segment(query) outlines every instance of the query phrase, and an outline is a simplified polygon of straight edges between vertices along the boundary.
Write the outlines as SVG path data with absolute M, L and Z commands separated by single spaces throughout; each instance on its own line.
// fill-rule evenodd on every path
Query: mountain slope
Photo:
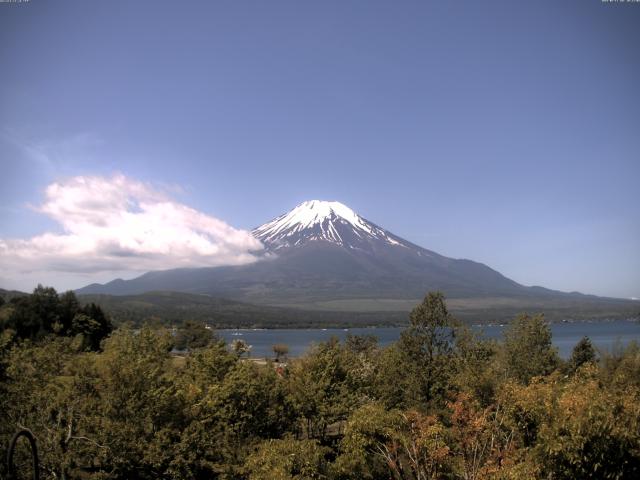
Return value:
M 404 240 L 360 216 L 341 203 L 314 200 L 300 204 L 292 210 L 255 229 L 252 233 L 266 246 L 261 260 L 249 265 L 150 272 L 132 280 L 117 280 L 103 285 L 93 284 L 78 291 L 83 294 L 96 293 L 121 295 L 166 290 L 212 295 L 259 304 L 316 305 L 320 302 L 353 299 L 420 299 L 428 290 L 442 290 L 448 298 L 502 298 L 541 299 L 571 296 L 580 299 L 583 295 L 558 292 L 537 287 L 522 286 L 483 264 L 469 260 L 448 258 Z
M 99 304 L 109 314 L 116 325 L 129 321 L 138 327 L 146 322 L 168 325 L 178 325 L 187 319 L 204 322 L 218 328 L 313 328 L 381 326 L 405 325 L 408 319 L 407 310 L 415 306 L 417 301 L 408 300 L 372 303 L 371 308 L 364 310 L 361 304 L 350 301 L 336 301 L 317 309 L 286 308 L 263 305 L 256 305 L 203 295 L 175 292 L 149 292 L 139 295 L 79 295 L 79 301 L 84 304 L 91 302 Z M 502 323 L 510 320 L 523 310 L 531 312 L 544 311 L 547 318 L 552 321 L 567 320 L 630 318 L 638 315 L 638 304 L 629 301 L 588 297 L 577 302 L 571 297 L 558 297 L 541 301 L 535 298 L 523 299 L 499 299 L 493 298 L 449 299 L 447 303 L 451 313 L 459 320 L 476 323 Z
M 178 325 L 187 320 L 201 321 L 219 328 L 262 328 L 361 327 L 373 325 L 399 325 L 406 322 L 406 315 L 368 312 L 344 312 L 306 311 L 298 309 L 253 305 L 204 295 L 175 292 L 148 292 L 140 295 L 79 295 L 79 301 L 84 304 L 92 302 L 101 306 L 109 314 L 116 325 L 129 322 L 136 326 L 140 326 L 147 322 L 152 322 L 167 325 Z

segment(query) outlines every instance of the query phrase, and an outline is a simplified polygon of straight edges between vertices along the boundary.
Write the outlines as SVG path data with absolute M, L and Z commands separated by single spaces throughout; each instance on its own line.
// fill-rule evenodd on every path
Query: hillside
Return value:
M 80 295 L 80 300 L 85 303 L 94 302 L 102 306 L 112 317 L 116 324 L 128 322 L 138 325 L 148 321 L 169 325 L 178 324 L 187 319 L 205 322 L 217 328 L 315 328 L 407 325 L 408 313 L 421 300 L 391 301 L 381 301 L 364 304 L 360 302 L 340 301 L 312 306 L 304 310 L 287 306 L 260 306 L 202 295 L 174 292 L 149 292 L 144 294 L 123 296 L 103 295 Z M 506 323 L 522 312 L 536 313 L 543 312 L 549 321 L 629 318 L 638 316 L 640 305 L 601 299 L 577 303 L 570 300 L 557 300 L 552 303 L 541 304 L 534 301 L 527 303 L 506 299 L 454 299 L 448 302 L 451 313 L 462 321 L 479 324 Z
M 95 302 L 108 312 L 116 324 L 128 322 L 137 326 L 147 322 L 159 323 L 166 325 L 177 325 L 187 319 L 201 321 L 218 328 L 319 328 L 382 325 L 401 325 L 406 323 L 406 312 L 308 311 L 290 308 L 259 306 L 207 296 L 177 292 L 149 292 L 139 295 L 116 296 L 108 295 L 80 295 L 79 300 L 84 303 Z

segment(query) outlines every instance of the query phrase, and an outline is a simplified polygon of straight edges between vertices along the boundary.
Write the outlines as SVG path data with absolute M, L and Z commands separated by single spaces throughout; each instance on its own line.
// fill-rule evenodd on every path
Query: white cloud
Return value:
M 164 192 L 149 185 L 121 175 L 116 175 L 110 178 L 95 176 L 79 176 L 49 185 L 46 190 L 46 200 L 37 210 L 47 215 L 60 225 L 62 233 L 47 232 L 28 239 L 0 239 L 0 266 L 6 279 L 16 274 L 31 277 L 40 272 L 51 273 L 104 276 L 109 272 L 140 272 L 181 267 L 196 267 L 245 264 L 256 261 L 255 253 L 264 247 L 247 231 L 234 228 L 222 221 L 173 200 Z

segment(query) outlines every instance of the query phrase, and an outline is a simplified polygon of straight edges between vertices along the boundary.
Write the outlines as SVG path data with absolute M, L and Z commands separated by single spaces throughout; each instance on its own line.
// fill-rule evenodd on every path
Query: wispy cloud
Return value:
M 71 164 L 78 163 L 83 163 L 92 158 L 96 151 L 106 143 L 100 137 L 90 132 L 83 132 L 60 138 L 41 138 L 35 139 L 27 133 L 18 129 L 0 128 L 0 140 L 16 148 L 22 155 L 21 161 L 31 162 L 40 169 L 52 174 L 59 172 Z
M 5 275 L 41 272 L 60 272 L 84 274 L 111 272 L 136 272 L 181 267 L 196 267 L 245 264 L 256 260 L 255 252 L 264 247 L 247 231 L 234 228 L 223 221 L 191 208 L 172 199 L 167 191 L 119 174 L 111 177 L 93 176 L 78 176 L 47 186 L 45 203 L 35 208 L 59 224 L 62 232 L 48 232 L 26 239 L 0 239 L 0 267 Z

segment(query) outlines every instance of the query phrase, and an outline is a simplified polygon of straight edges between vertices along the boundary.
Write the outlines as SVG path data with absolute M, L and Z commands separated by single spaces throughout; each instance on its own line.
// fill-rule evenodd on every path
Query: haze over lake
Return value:
M 279 329 L 275 330 L 259 329 L 224 329 L 216 332 L 229 343 L 235 339 L 242 339 L 252 346 L 251 358 L 273 357 L 272 345 L 279 343 L 286 344 L 289 348 L 289 355 L 293 357 L 300 356 L 315 343 L 326 341 L 336 335 L 342 342 L 348 334 L 355 335 L 373 335 L 377 337 L 380 345 L 384 346 L 396 341 L 404 329 L 403 327 L 378 327 L 374 328 L 326 329 Z M 550 326 L 553 336 L 553 343 L 557 347 L 561 357 L 568 358 L 573 348 L 582 337 L 588 336 L 596 349 L 608 351 L 616 347 L 618 343 L 625 345 L 632 341 L 640 341 L 640 323 L 633 321 L 613 321 L 598 323 L 585 322 L 555 323 Z M 501 339 L 505 327 L 500 325 L 482 327 L 474 326 L 474 330 L 483 332 L 486 338 Z

